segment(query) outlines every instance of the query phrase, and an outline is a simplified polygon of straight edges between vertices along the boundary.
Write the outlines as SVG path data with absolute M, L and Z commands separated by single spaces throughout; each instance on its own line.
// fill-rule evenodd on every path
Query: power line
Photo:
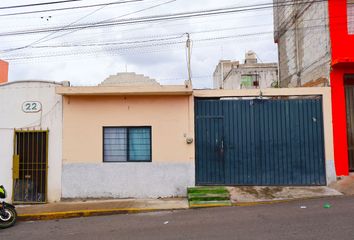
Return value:
M 134 24 L 155 22 L 158 21 L 177 20 L 195 17 L 203 17 L 217 15 L 251 11 L 259 10 L 277 7 L 294 5 L 301 4 L 308 4 L 308 2 L 299 3 L 299 2 L 294 3 L 293 1 L 290 2 L 285 2 L 275 4 L 271 3 L 252 5 L 237 7 L 213 9 L 200 11 L 188 12 L 183 12 L 174 14 L 158 15 L 138 18 L 132 19 L 123 19 L 119 21 L 108 21 L 112 19 L 109 19 L 94 23 L 78 25 L 71 26 L 64 30 L 80 30 L 84 29 L 104 27 L 109 26 Z M 57 31 L 59 28 L 41 28 L 43 29 L 38 29 L 18 31 L 10 32 L 0 33 L 0 37 L 9 36 L 26 35 L 30 34 L 50 32 Z M 315 0 L 312 2 L 323 2 L 328 0 Z
M 136 49 L 149 48 L 153 47 L 154 48 L 164 46 L 169 46 L 183 44 L 183 48 L 186 41 L 182 40 L 178 40 L 176 41 L 170 41 L 159 43 L 151 43 L 143 45 L 127 46 L 116 48 L 112 48 L 109 50 L 116 51 L 128 51 Z M 232 35 L 220 37 L 215 37 L 203 38 L 195 40 L 194 39 L 195 42 L 210 41 L 222 40 L 238 38 L 257 36 L 268 35 L 274 33 L 271 31 L 267 32 L 263 32 L 247 34 L 237 35 Z M 34 56 L 24 57 L 23 56 L 10 58 L 6 58 L 3 60 L 11 61 L 15 60 L 30 59 L 35 59 L 47 57 L 51 57 L 68 56 L 75 55 L 83 53 L 84 52 L 78 53 L 70 51 L 66 52 L 59 53 L 47 55 L 49 54 L 47 54 Z M 110 44 L 113 45 L 117 45 L 115 44 Z M 93 52 L 97 52 L 97 51 L 93 51 Z M 98 51 L 99 53 L 101 50 Z
M 49 34 L 33 42 L 22 47 L 20 47 L 8 50 L 8 51 L 12 51 L 24 49 L 32 46 L 38 43 L 59 32 L 63 30 L 68 27 L 72 26 L 73 24 L 77 23 L 82 20 L 92 15 L 101 10 L 111 4 L 109 3 L 105 4 L 103 4 L 100 8 L 93 11 L 87 14 L 82 17 L 81 17 L 73 22 L 63 27 L 57 31 Z M 145 1 L 143 0 L 133 0 L 134 2 L 139 1 Z M 133 1 L 128 1 L 131 2 Z M 122 3 L 124 2 L 119 2 Z
M 114 19 L 117 19 L 131 15 L 142 12 L 159 7 L 165 5 L 178 1 L 176 0 L 169 0 L 169 1 L 161 3 L 148 7 L 135 11 L 122 15 L 118 16 L 119 17 L 114 17 Z M 73 33 L 84 29 L 74 29 L 74 30 L 67 33 L 62 34 L 46 40 L 41 42 L 45 42 L 62 37 Z M 105 22 L 106 20 L 102 21 L 100 22 Z
M 141 49 L 156 48 L 160 48 L 164 46 L 170 46 L 179 45 L 182 47 L 185 41 L 169 41 L 167 42 L 153 43 L 148 45 L 144 44 L 136 45 L 138 42 L 134 42 L 135 45 L 131 46 L 126 46 L 118 48 L 107 48 L 105 53 L 109 55 L 115 52 L 119 52 L 121 54 L 126 54 L 133 49 L 135 51 Z M 18 60 L 35 59 L 49 57 L 69 56 L 86 54 L 90 54 L 100 52 L 102 52 L 102 48 L 98 50 L 85 52 L 81 50 L 78 52 L 69 51 L 65 52 L 60 52 L 53 55 L 46 55 L 28 56 L 24 57 L 19 55 L 18 57 L 14 56 L 14 57 L 5 59 L 5 60 L 18 61 Z M 195 39 L 194 42 L 208 42 L 219 41 L 238 38 L 242 38 L 257 37 L 267 35 L 272 35 L 274 31 L 269 31 L 267 32 L 260 32 L 247 34 L 237 35 L 231 35 L 218 37 L 214 37 Z M 106 43 L 105 46 L 115 46 L 123 43 Z M 308 27 L 302 27 L 307 29 L 326 26 L 324 25 L 320 25 L 316 26 Z M 152 41 L 167 40 L 171 40 L 169 39 L 155 39 Z M 93 47 L 100 47 L 97 44 Z M 152 51 L 154 52 L 162 51 L 160 50 Z
M 126 46 L 117 48 L 109 48 L 109 53 L 106 54 L 112 54 L 113 51 L 122 53 L 123 52 L 127 52 L 133 50 L 148 48 L 154 48 L 158 47 L 167 46 L 180 45 L 184 47 L 185 41 L 183 40 L 179 40 L 175 41 L 172 41 L 156 43 L 152 43 L 141 45 Z M 264 32 L 260 32 L 247 34 L 232 35 L 217 37 L 213 37 L 203 38 L 192 40 L 195 42 L 208 42 L 224 40 L 239 38 L 257 37 L 267 35 L 272 35 L 274 31 L 268 31 Z M 68 51 L 66 52 L 61 52 L 54 54 L 48 54 L 33 56 L 23 57 L 23 56 L 8 58 L 3 59 L 9 61 L 17 60 L 34 59 L 38 59 L 48 57 L 54 57 L 67 56 L 80 55 L 84 54 L 83 50 L 79 52 Z M 97 53 L 103 50 L 99 50 L 97 51 L 92 51 L 88 52 L 88 54 Z M 112 43 L 108 45 L 114 46 L 118 43 Z M 158 41 L 158 39 L 155 40 Z
M 69 43 L 58 45 L 42 45 L 30 47 L 34 49 L 47 48 L 55 48 L 90 47 L 97 47 L 113 45 L 122 45 L 137 44 L 158 41 L 162 41 L 176 39 L 181 38 L 185 33 L 175 33 L 175 34 L 155 36 L 150 37 L 150 39 L 145 39 L 149 37 L 147 37 L 143 40 L 126 41 L 118 42 L 101 42 L 81 44 L 67 44 Z M 243 26 L 231 28 L 224 28 L 212 29 L 188 32 L 191 34 L 199 34 L 216 32 L 228 30 L 243 29 L 255 27 L 259 27 L 272 26 L 268 24 L 260 24 L 262 25 L 257 25 Z M 320 25 L 315 25 L 303 27 L 298 27 L 297 30 L 306 29 L 315 29 L 319 28 L 328 27 L 328 24 L 318 24 Z M 295 29 L 288 29 L 288 31 L 295 31 Z M 273 33 L 273 31 L 270 31 L 266 33 Z M 257 32 L 250 34 L 258 34 Z M 259 33 L 264 33 L 263 31 Z M 197 39 L 193 41 L 198 41 Z
M 39 13 L 50 12 L 59 11 L 63 11 L 79 9 L 90 8 L 103 6 L 108 4 L 111 5 L 115 5 L 125 3 L 136 2 L 143 1 L 145 0 L 129 0 L 125 1 L 121 1 L 113 2 L 102 4 L 97 4 L 87 5 L 68 7 L 62 8 L 48 9 L 44 10 L 40 10 L 24 12 L 9 13 L 5 14 L 1 14 L 0 17 L 12 16 L 23 15 Z
M 43 42 L 49 41 L 62 36 L 70 34 L 79 30 L 74 30 L 68 33 L 67 33 L 57 36 L 51 38 L 46 40 L 45 39 L 53 35 L 59 31 L 61 31 L 81 20 L 94 13 L 98 11 L 107 6 L 108 5 L 106 5 L 98 9 L 93 12 L 66 26 L 53 33 L 51 33 L 48 35 L 36 41 L 22 47 L 3 50 L 6 52 L 10 52 L 25 49 L 32 46 L 33 45 L 38 43 Z M 177 1 L 178 0 L 172 0 L 165 2 L 161 3 L 148 7 L 132 12 L 122 15 L 116 18 L 129 16 L 130 15 L 141 12 L 149 10 L 155 8 Z M 143 1 L 145 0 L 141 0 Z
M 103 46 L 122 45 L 137 44 L 153 42 L 160 41 L 165 41 L 169 40 L 180 39 L 185 34 L 183 34 L 179 36 L 174 36 L 163 38 L 154 39 L 150 39 L 138 41 L 131 41 L 121 42 L 101 43 L 81 44 L 64 45 L 50 46 L 52 45 L 46 46 L 36 46 L 30 48 L 58 48 L 81 47 L 95 47 L 95 46 L 99 47 Z
M 61 45 L 34 46 L 33 49 L 44 49 L 53 48 L 51 49 L 60 48 L 65 48 L 69 49 L 81 47 L 105 47 L 110 46 L 125 45 L 127 49 L 130 48 L 135 48 L 135 46 L 131 47 L 128 45 L 133 45 L 140 44 L 137 48 L 141 48 L 155 46 L 161 46 L 166 44 L 164 43 L 160 44 L 148 45 L 140 45 L 146 43 L 157 42 L 161 42 L 169 40 L 178 39 L 180 38 L 185 34 L 181 33 L 180 34 L 166 35 L 162 38 L 146 39 L 138 41 L 137 40 L 133 41 L 110 42 L 96 43 L 81 44 Z M 217 37 L 206 39 L 195 39 L 194 42 L 207 41 L 211 41 L 220 40 L 238 37 L 243 37 L 260 35 L 265 34 L 273 34 L 273 30 L 268 32 L 257 32 L 248 34 Z M 319 28 L 328 27 L 328 24 L 319 24 L 321 25 L 316 25 L 304 27 L 296 28 L 299 29 L 307 29 L 311 30 Z M 222 29 L 216 29 L 212 30 L 190 32 L 194 34 L 197 33 L 211 33 L 209 32 L 224 30 Z M 289 29 L 289 31 L 295 31 L 295 29 Z M 11 57 L 7 60 L 13 60 Z M 244 27 L 239 28 L 246 28 L 246 26 L 242 26 Z M 319 29 L 324 31 L 326 29 Z M 224 28 L 227 29 L 229 28 Z M 172 43 L 167 43 L 170 44 Z
M 123 49 L 125 48 L 117 49 L 109 49 L 109 51 L 103 55 L 97 55 L 97 51 L 87 51 L 84 53 L 76 53 L 70 52 L 69 58 L 65 61 L 77 61 L 72 57 L 78 57 L 79 55 L 81 60 L 83 54 L 87 57 L 95 57 L 106 58 L 118 55 L 127 55 L 131 56 L 134 55 L 149 54 L 153 54 L 163 52 L 172 52 L 184 50 L 185 45 L 185 41 L 181 41 L 178 43 L 172 44 L 167 45 L 167 44 L 163 46 L 164 48 L 159 47 L 158 49 L 153 49 L 141 50 L 138 48 L 132 49 L 135 51 L 131 51 L 131 49 Z M 55 55 L 40 57 L 36 58 L 26 57 L 19 58 L 11 62 L 19 64 L 29 62 L 33 62 L 35 59 L 37 63 L 43 61 L 47 62 L 52 60 L 53 63 L 58 61 L 56 57 L 61 57 L 59 56 L 65 57 L 65 55 L 54 54 Z M 208 45 L 203 46 L 203 45 L 196 46 L 195 48 L 202 48 L 206 46 L 213 46 L 215 45 L 219 46 L 219 44 L 212 44 L 209 41 Z M 178 49 L 175 47 L 179 44 L 180 48 Z M 45 59 L 44 57 L 49 57 Z
M 120 40 L 124 42 L 119 42 L 117 43 L 118 45 L 123 44 L 127 44 L 147 42 L 156 41 L 169 40 L 177 38 L 180 38 L 180 36 L 183 36 L 184 32 L 180 32 L 182 33 L 167 34 L 151 35 L 142 37 L 138 37 L 125 39 Z M 257 25 L 252 25 L 233 27 L 223 28 L 211 29 L 195 31 L 189 31 L 189 33 L 194 34 L 199 34 L 217 32 L 227 31 L 241 29 L 259 28 L 260 27 L 273 26 L 270 24 L 259 24 Z M 39 48 L 64 47 L 62 48 L 69 47 L 67 48 L 72 47 L 93 46 L 102 44 L 103 46 L 106 45 L 113 44 L 109 42 L 103 43 L 91 42 L 85 41 L 88 43 L 82 44 L 82 40 L 81 39 L 79 44 L 71 43 L 66 43 L 58 45 L 46 45 L 48 46 L 43 45 L 31 47 L 32 48 Z M 0 50 L 0 51 L 8 53 L 7 49 L 5 50 Z M 138 39 L 143 39 L 141 40 L 136 40 Z M 113 41 L 115 40 L 110 40 Z
M 156 44 L 148 46 L 133 46 L 126 48 L 124 48 L 118 49 L 122 51 L 124 50 L 144 48 L 151 47 L 156 47 L 166 45 L 178 44 L 181 42 L 176 43 L 170 42 L 171 43 L 160 44 Z M 198 39 L 194 41 L 213 41 L 226 39 L 235 38 L 235 36 L 224 36 L 224 37 L 205 39 Z M 309 28 L 322 27 L 326 27 L 329 25 L 317 25 L 319 26 L 303 27 L 304 28 Z M 122 44 L 123 43 L 105 43 L 103 44 L 110 45 L 108 44 L 116 45 Z M 153 40 L 156 41 L 164 41 L 160 39 L 156 39 L 158 40 Z M 135 42 L 133 43 L 129 43 L 132 44 L 136 44 L 139 42 Z M 267 32 L 267 34 L 270 34 L 274 32 L 272 32 Z M 47 57 L 44 55 L 42 56 L 37 56 L 40 57 Z M 260 33 L 253 33 L 256 34 L 262 34 Z M 62 56 L 65 56 L 65 54 L 62 54 Z M 144 40 L 147 41 L 151 41 L 149 40 Z M 49 57 L 51 56 L 46 56 Z M 20 59 L 22 58 L 17 58 Z M 314 20 L 313 18 L 312 20 Z M 183 41 L 182 43 L 184 43 Z M 127 42 L 126 44 L 128 44 Z M 41 47 L 40 45 L 39 47 Z M 60 47 L 59 45 L 58 47 Z M 56 56 L 58 56 L 57 54 Z
M 0 10 L 6 9 L 23 8 L 28 7 L 32 7 L 48 5 L 60 4 L 72 2 L 79 2 L 84 0 L 64 0 L 62 1 L 49 2 L 39 3 L 35 3 L 31 4 L 21 5 L 10 6 L 0 7 Z

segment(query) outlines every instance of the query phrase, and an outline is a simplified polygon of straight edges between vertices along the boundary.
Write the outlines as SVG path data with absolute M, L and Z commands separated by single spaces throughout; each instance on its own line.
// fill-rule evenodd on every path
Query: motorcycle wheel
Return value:
M 16 210 L 10 207 L 6 207 L 5 210 L 8 216 L 6 217 L 0 215 L 0 229 L 8 228 L 12 226 L 16 223 L 17 215 Z

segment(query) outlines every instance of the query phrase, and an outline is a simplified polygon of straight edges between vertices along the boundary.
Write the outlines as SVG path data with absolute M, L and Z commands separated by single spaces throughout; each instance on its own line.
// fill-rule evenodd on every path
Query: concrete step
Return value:
M 211 193 L 192 193 L 188 194 L 188 199 L 191 201 L 217 201 L 217 200 L 221 201 L 226 200 L 230 200 L 230 196 L 229 193 L 219 193 L 215 194 Z
M 202 207 L 225 206 L 231 206 L 230 195 L 228 191 L 225 187 L 195 187 L 193 188 L 188 188 L 187 193 L 188 191 L 188 196 L 189 206 L 192 208 Z

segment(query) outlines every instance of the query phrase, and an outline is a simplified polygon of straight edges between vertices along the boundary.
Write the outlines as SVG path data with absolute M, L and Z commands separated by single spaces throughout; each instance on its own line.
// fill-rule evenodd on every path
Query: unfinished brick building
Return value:
M 278 46 L 279 70 L 280 87 L 308 87 L 331 86 L 332 94 L 335 162 L 337 175 L 348 175 L 350 171 L 354 171 L 354 48 L 354 0 L 333 0 L 323 1 L 313 0 L 309 1 L 297 0 L 292 1 L 284 0 L 274 0 L 274 23 L 275 31 L 274 38 Z

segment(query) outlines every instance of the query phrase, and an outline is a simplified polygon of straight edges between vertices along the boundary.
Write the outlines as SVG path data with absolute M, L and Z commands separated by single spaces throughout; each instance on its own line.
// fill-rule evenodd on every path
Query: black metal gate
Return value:
M 13 173 L 13 185 L 14 189 L 13 199 L 14 203 L 45 203 L 47 200 L 47 177 L 48 135 L 48 131 L 15 131 L 14 148 Z
M 226 100 L 197 98 L 195 103 L 196 119 L 196 185 L 202 185 L 287 185 L 291 186 L 312 185 L 326 185 L 322 105 L 322 99 L 318 97 L 309 99 L 284 99 Z

